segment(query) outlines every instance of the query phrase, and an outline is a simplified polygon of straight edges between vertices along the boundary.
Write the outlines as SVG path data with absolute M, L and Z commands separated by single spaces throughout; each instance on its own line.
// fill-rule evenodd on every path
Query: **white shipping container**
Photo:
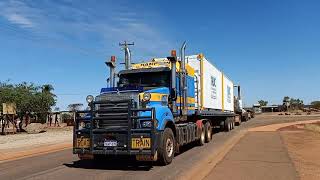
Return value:
M 228 111 L 232 111 L 233 113 L 234 109 L 234 92 L 233 85 L 234 87 L 233 83 L 227 76 L 223 75 L 224 81 L 224 89 L 223 87 L 224 91 L 224 110 Z
M 197 108 L 202 105 L 203 108 L 207 109 L 211 109 L 229 111 L 234 112 L 234 107 L 233 82 L 226 77 L 226 76 L 204 57 L 203 58 L 203 77 L 200 76 L 201 74 L 200 70 L 201 66 L 200 59 L 198 59 L 198 55 L 192 55 L 186 57 L 187 62 L 191 67 L 195 69 L 195 75 L 197 76 L 197 80 L 195 87 L 198 87 L 199 93 L 198 91 L 199 97 L 199 103 L 196 98 L 196 106 Z M 203 88 L 201 88 L 201 78 L 203 78 Z M 201 93 L 203 93 L 203 102 L 201 102 Z

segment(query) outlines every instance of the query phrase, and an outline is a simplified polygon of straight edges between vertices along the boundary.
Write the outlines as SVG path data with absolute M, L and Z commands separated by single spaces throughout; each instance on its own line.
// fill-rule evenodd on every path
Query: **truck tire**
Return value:
M 230 124 L 231 124 L 229 119 L 226 119 L 225 122 L 225 131 L 228 132 L 232 129 L 231 128 Z
M 207 143 L 211 141 L 212 137 L 212 130 L 210 122 L 206 122 L 205 125 L 205 142 Z
M 252 119 L 255 118 L 255 115 L 252 111 L 251 116 Z
M 235 129 L 234 128 L 234 118 L 230 118 L 231 130 Z
M 158 150 L 159 154 L 159 163 L 162 165 L 166 165 L 171 163 L 174 157 L 175 149 L 175 138 L 173 133 L 171 129 L 166 127 L 163 133 L 162 139 L 160 141 L 160 145 Z
M 242 116 L 241 120 L 242 122 L 246 122 L 247 120 L 247 116 Z
M 225 131 L 225 125 L 226 121 L 222 121 L 221 120 L 219 129 L 221 132 Z
M 237 123 L 235 124 L 238 126 L 240 126 L 242 121 L 241 115 L 239 118 L 238 116 L 239 119 Z
M 198 144 L 199 146 L 203 146 L 205 143 L 205 138 L 206 140 L 205 135 L 205 128 L 206 127 L 202 126 L 201 130 L 200 139 L 199 137 Z

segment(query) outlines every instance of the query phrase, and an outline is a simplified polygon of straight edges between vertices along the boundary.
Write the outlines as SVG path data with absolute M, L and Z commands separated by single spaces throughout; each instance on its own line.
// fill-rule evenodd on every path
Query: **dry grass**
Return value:
M 305 129 L 320 133 L 320 125 L 318 124 L 305 124 Z

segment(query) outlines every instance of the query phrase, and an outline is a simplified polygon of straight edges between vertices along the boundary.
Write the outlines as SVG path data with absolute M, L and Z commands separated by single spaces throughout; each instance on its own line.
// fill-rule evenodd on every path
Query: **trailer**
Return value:
M 73 143 L 73 153 L 78 155 L 80 159 L 98 159 L 113 156 L 134 157 L 139 161 L 158 161 L 164 165 L 171 163 L 175 154 L 179 152 L 179 147 L 192 142 L 197 142 L 200 146 L 211 141 L 213 128 L 219 128 L 224 131 L 230 131 L 235 127 L 235 123 L 245 119 L 246 114 L 242 108 L 240 86 L 233 83 L 228 77 L 201 54 L 186 56 L 185 51 L 186 44 L 184 43 L 180 50 L 180 56 L 178 58 L 175 50 L 171 51 L 171 55 L 165 58 L 155 58 L 148 62 L 131 64 L 129 47 L 125 45 L 126 68 L 115 75 L 115 57 L 112 56 L 111 61 L 106 63 L 110 69 L 110 87 L 102 88 L 98 96 L 87 96 L 88 110 L 75 112 L 75 121 Z M 238 91 L 238 97 L 233 96 L 235 86 Z M 115 76 L 119 79 L 115 87 Z

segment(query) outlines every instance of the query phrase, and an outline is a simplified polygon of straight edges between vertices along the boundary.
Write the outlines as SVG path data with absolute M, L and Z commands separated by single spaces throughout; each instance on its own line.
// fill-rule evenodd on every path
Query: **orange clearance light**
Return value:
M 111 56 L 111 62 L 115 62 L 116 61 L 116 57 L 115 56 Z
M 199 59 L 203 59 L 204 55 L 201 53 L 199 54 L 198 54 L 197 58 Z
M 176 55 L 176 50 L 171 50 L 171 56 L 175 57 Z

